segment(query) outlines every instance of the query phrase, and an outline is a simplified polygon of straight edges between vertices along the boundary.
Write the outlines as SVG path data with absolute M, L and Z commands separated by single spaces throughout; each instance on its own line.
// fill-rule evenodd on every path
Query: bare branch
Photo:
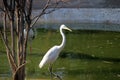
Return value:
M 46 9 L 48 8 L 51 0 L 48 0 L 45 6 L 42 10 L 42 11 L 39 15 L 34 17 L 32 21 L 34 21 L 31 25 L 32 28 L 34 25 L 39 19 L 43 14 L 45 14 Z
M 30 29 L 31 21 L 32 5 L 32 1 L 34 0 L 27 0 L 27 13 L 25 17 L 27 25 L 26 23 L 26 32 L 27 32 L 24 40 L 23 47 L 23 54 L 24 52 L 23 57 L 23 64 L 26 60 L 26 53 L 27 47 L 28 33 Z
M 40 16 L 42 15 L 39 15 L 45 12 L 45 11 L 49 6 L 49 4 L 51 0 L 48 0 L 45 6 L 40 13 L 40 14 L 34 17 L 33 20 L 39 17 Z
M 8 43 L 8 39 L 6 35 L 7 35 L 6 32 L 6 13 L 4 11 L 3 15 L 4 13 L 3 17 L 4 15 L 3 20 L 3 27 L 4 25 L 3 30 L 4 31 L 3 33 L 1 29 L 1 33 L 2 39 L 8 51 L 9 50 L 10 52 L 10 48 Z
M 58 8 L 58 5 L 62 2 L 64 1 L 61 0 L 54 2 L 56 3 L 51 3 L 50 4 L 51 0 L 48 0 L 45 6 L 42 10 L 39 15 L 35 16 L 32 20 L 33 21 L 31 25 L 32 28 L 42 15 L 51 13 L 55 11 L 55 10 L 60 8 L 61 7 Z M 45 11 L 49 8 L 48 7 L 52 6 L 53 8 L 48 11 Z
M 12 53 L 8 43 L 8 40 L 6 32 L 6 14 L 5 11 L 3 16 L 4 16 L 3 20 L 4 18 L 3 22 L 4 20 L 3 24 L 4 23 L 3 31 L 1 30 L 0 29 L 1 36 L 6 48 L 8 59 L 11 66 L 14 71 L 16 71 L 13 69 L 16 69 L 15 59 L 14 61 L 13 56 L 11 53 Z
M 11 32 L 11 45 L 12 51 L 12 55 L 15 61 L 15 38 L 14 27 L 15 29 L 14 25 L 15 21 L 14 20 L 14 16 L 15 12 L 14 14 L 15 10 L 15 5 L 14 7 L 15 3 L 15 0 L 10 0 L 10 4 L 11 2 L 10 7 L 10 12 L 9 10 L 10 14 L 10 18 L 11 16 L 10 20 L 10 24 L 11 30 L 10 28 Z
M 32 0 L 27 0 L 27 15 L 31 15 L 32 7 Z
M 12 55 L 11 56 L 11 51 L 7 43 L 6 41 L 5 43 L 5 40 L 3 32 L 0 30 L 0 31 L 2 38 L 3 41 L 5 45 L 7 50 L 7 54 L 9 62 L 13 70 L 16 71 L 13 69 L 17 69 L 15 68 L 17 67 L 15 63 Z
M 3 34 L 2 30 L 0 30 L 1 36 L 6 48 L 8 48 L 6 49 L 10 51 L 10 48 L 7 43 L 4 37 L 4 32 Z
M 6 0 L 3 0 L 4 8 L 8 15 L 9 19 L 11 18 L 10 15 L 9 10 L 10 12 L 10 7 L 7 2 Z
M 61 7 L 57 8 L 58 6 L 61 2 L 62 1 L 60 1 L 53 3 L 54 7 L 47 12 L 45 12 L 45 14 L 49 14 L 55 11 L 57 9 L 61 9 L 59 8 Z M 52 5 L 52 4 L 51 3 L 51 5 Z

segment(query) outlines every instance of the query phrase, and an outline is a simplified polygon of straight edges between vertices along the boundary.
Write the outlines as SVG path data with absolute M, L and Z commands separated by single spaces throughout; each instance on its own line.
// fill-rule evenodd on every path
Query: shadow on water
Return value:
M 60 57 L 63 58 L 68 58 L 77 59 L 81 59 L 94 60 L 98 60 L 112 62 L 120 62 L 120 58 L 115 58 L 103 57 L 99 57 L 87 54 L 83 53 L 78 53 L 68 52 L 64 52 L 60 54 Z
M 92 60 L 96 60 L 110 62 L 120 62 L 120 58 L 116 58 L 106 57 L 98 57 L 96 56 L 83 53 L 79 53 L 67 52 L 62 52 L 62 54 L 61 52 L 59 56 L 60 58 L 64 58 L 77 59 L 81 59 Z M 45 56 L 43 54 L 31 53 L 33 54 L 28 54 L 31 56 Z
M 93 60 L 107 61 L 110 62 L 120 62 L 120 58 L 116 58 L 104 57 L 98 57 L 96 56 L 83 53 L 79 53 L 67 52 L 63 52 L 60 54 L 60 58 L 67 58 L 76 59 L 80 59 Z M 43 56 L 43 54 L 31 53 L 33 54 L 28 54 L 31 56 Z M 7 53 L 4 51 L 0 51 L 0 53 L 3 53 L 0 55 Z

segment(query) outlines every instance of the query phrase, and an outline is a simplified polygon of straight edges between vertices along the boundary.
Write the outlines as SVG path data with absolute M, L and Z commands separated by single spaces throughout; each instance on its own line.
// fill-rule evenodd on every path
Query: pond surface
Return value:
M 103 31 L 89 30 L 73 30 L 74 31 L 72 33 L 67 31 L 65 31 L 67 41 L 66 45 L 64 49 L 61 53 L 59 57 L 56 61 L 53 66 L 53 72 L 54 72 L 59 75 L 64 79 L 62 80 L 120 80 L 120 33 L 118 32 Z M 28 62 L 26 65 L 26 76 L 27 80 L 50 80 L 50 75 L 48 71 L 48 65 L 44 66 L 41 70 L 38 66 L 39 63 L 44 55 L 47 51 L 48 49 L 57 44 L 60 44 L 61 42 L 61 35 L 60 35 L 58 30 L 51 30 L 41 29 L 37 29 L 37 36 L 33 42 L 32 44 L 33 50 L 31 54 L 28 47 L 27 63 Z M 0 66 L 0 80 L 10 80 L 11 75 L 11 71 L 8 64 L 5 52 L 2 41 L 0 41 Z M 53 79 L 56 80 L 58 79 Z

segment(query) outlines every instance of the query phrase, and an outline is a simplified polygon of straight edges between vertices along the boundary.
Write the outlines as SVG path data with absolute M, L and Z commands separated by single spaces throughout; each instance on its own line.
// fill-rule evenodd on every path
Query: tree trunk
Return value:
M 16 72 L 14 76 L 13 74 L 13 80 L 25 80 L 25 66 L 24 66 Z

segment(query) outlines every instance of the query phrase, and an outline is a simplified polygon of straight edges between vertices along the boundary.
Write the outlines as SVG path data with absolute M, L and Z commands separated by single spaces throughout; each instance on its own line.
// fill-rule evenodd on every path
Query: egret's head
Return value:
M 72 30 L 63 24 L 61 25 L 61 29 L 63 29 L 67 30 L 72 31 Z

